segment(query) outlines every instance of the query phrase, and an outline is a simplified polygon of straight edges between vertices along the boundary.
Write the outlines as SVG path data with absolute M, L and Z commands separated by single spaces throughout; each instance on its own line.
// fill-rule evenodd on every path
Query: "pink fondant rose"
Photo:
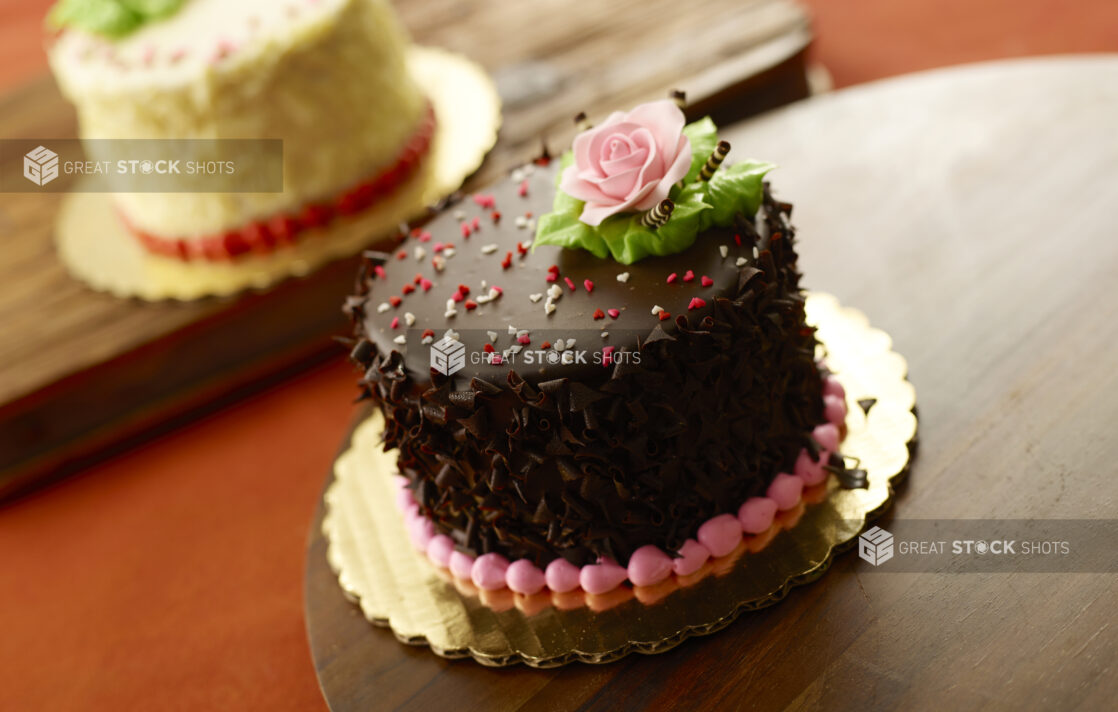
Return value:
M 686 175 L 691 165 L 692 150 L 688 139 L 682 132 L 686 117 L 673 101 L 663 100 L 640 105 L 627 113 L 615 112 L 602 124 L 579 134 L 573 142 L 574 163 L 564 171 L 560 185 L 562 191 L 586 203 L 579 219 L 588 225 L 597 226 L 608 216 L 625 212 L 650 210 L 667 197 L 672 186 Z

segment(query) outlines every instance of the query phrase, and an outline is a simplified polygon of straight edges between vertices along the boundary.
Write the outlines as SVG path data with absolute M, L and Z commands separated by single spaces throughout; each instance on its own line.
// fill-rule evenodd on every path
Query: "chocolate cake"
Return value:
M 397 450 L 399 472 L 406 480 L 401 497 L 418 542 L 436 561 L 488 588 L 507 583 L 515 590 L 562 589 L 581 579 L 583 588 L 607 590 L 627 577 L 634 583 L 652 582 L 733 547 L 743 534 L 799 501 L 800 489 L 825 479 L 827 458 L 837 449 L 842 410 L 841 388 L 817 364 L 815 331 L 806 324 L 790 204 L 775 199 L 768 184 L 756 176 L 758 207 L 688 236 L 690 244 L 672 255 L 598 255 L 589 250 L 549 244 L 535 234 L 563 196 L 556 197 L 563 165 L 545 158 L 518 169 L 490 192 L 464 197 L 420 229 L 411 230 L 392 253 L 369 253 L 346 308 L 356 329 L 351 358 L 362 368 L 361 393 L 385 414 L 384 447 Z M 655 236 L 684 212 L 665 198 L 646 211 L 630 210 Z M 717 175 L 721 145 L 708 156 L 686 154 L 687 162 Z M 604 149 L 609 157 L 631 150 L 619 142 Z M 675 196 L 689 176 L 663 189 Z

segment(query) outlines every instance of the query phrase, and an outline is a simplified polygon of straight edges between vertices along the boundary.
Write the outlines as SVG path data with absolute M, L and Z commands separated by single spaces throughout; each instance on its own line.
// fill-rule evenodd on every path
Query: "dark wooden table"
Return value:
M 726 131 L 737 155 L 765 157 L 783 166 L 772 176 L 781 197 L 794 202 L 806 283 L 865 311 L 908 359 L 921 414 L 919 457 L 884 525 L 894 518 L 982 519 L 1115 518 L 1117 510 L 1118 402 L 1118 172 L 1118 55 L 975 65 L 890 80 L 815 98 Z M 582 710 L 647 709 L 1112 709 L 1118 694 L 1118 587 L 1113 573 L 1047 574 L 913 574 L 871 572 L 848 553 L 819 582 L 793 591 L 781 605 L 743 616 L 726 630 L 654 657 L 635 655 L 605 666 L 575 665 L 556 670 L 486 669 L 469 660 L 451 662 L 397 642 L 389 631 L 372 628 L 344 598 L 325 562 L 318 512 L 308 549 L 306 583 L 308 635 L 324 694 L 333 709 Z

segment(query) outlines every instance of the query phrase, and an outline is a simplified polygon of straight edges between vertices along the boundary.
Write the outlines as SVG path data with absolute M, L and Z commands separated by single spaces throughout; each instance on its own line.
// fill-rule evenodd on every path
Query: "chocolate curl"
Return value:
M 580 112 L 573 118 L 577 129 L 581 132 L 592 128 L 592 125 L 589 121 L 585 112 Z
M 374 250 L 365 250 L 361 253 L 363 258 L 373 265 L 384 265 L 391 257 L 390 253 Z M 403 232 L 404 235 L 408 234 L 406 229 Z
M 699 176 L 699 180 L 705 182 L 710 180 L 714 173 L 721 165 L 731 148 L 729 142 L 723 140 L 718 142 L 717 146 L 701 170 Z
M 669 98 L 673 100 L 681 110 L 686 107 L 686 94 L 683 90 L 674 89 L 669 94 Z
M 656 206 L 644 214 L 640 221 L 641 225 L 651 230 L 656 230 L 668 222 L 674 210 L 675 206 L 674 202 L 669 199 L 665 199 Z

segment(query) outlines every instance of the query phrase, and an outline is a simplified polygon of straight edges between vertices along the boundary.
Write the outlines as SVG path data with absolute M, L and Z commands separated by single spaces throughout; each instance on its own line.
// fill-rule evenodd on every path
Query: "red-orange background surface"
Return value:
M 353 373 L 338 361 L 0 510 L 0 710 L 124 709 L 323 709 L 303 631 L 301 587 L 305 536 L 326 472 L 352 414 Z M 838 87 L 936 66 L 1022 55 L 1118 50 L 1118 2 L 1104 0 L 808 0 L 816 21 L 815 59 L 830 69 Z M 45 71 L 39 24 L 48 0 L 0 0 L 0 89 L 7 89 Z

